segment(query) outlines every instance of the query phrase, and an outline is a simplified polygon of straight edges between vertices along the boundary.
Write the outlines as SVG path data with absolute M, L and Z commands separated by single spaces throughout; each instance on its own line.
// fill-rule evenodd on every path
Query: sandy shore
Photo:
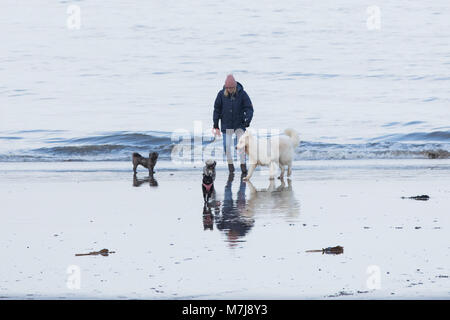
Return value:
M 271 184 L 263 173 L 255 174 L 251 184 L 242 183 L 238 172 L 230 182 L 226 170 L 219 168 L 215 184 L 217 195 L 209 210 L 204 210 L 201 192 L 201 174 L 199 169 L 190 167 L 177 169 L 169 163 L 158 162 L 155 182 L 146 179 L 146 171 L 139 171 L 137 180 L 132 179 L 131 164 L 119 162 L 41 163 L 0 163 L 0 188 L 2 203 L 0 285 L 0 298 L 39 299 L 51 298 L 170 299 L 306 299 L 340 298 L 349 299 L 450 298 L 450 237 L 448 232 L 450 225 L 450 160 L 374 160 L 370 161 L 315 161 L 297 163 L 292 180 Z M 344 246 L 344 254 L 336 255 L 304 252 L 337 245 Z M 107 256 L 74 256 L 79 253 L 90 253 L 104 248 L 116 252 Z M 401 198 L 401 196 L 430 195 L 428 202 Z

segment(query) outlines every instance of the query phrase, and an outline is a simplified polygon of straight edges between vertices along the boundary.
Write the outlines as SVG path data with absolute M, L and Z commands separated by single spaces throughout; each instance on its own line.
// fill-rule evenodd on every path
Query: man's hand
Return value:
M 212 132 L 213 130 L 213 135 L 216 136 L 220 137 L 221 136 L 221 132 L 220 132 L 219 128 L 213 128 Z

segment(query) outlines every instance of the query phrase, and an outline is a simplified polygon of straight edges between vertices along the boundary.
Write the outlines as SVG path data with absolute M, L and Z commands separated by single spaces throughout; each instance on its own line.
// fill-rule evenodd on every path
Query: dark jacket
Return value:
M 227 98 L 224 94 L 225 92 L 225 87 L 219 91 L 215 100 L 213 118 L 214 128 L 219 128 L 219 118 L 221 121 L 221 130 L 223 133 L 227 129 L 235 129 L 242 128 L 243 130 L 250 125 L 253 115 L 253 107 L 250 98 L 244 90 L 242 85 L 237 81 L 236 93 L 232 96 L 230 94 Z

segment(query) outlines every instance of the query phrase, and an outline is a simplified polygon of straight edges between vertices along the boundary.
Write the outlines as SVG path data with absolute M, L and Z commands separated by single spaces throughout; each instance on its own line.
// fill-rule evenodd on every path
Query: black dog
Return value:
M 133 170 L 136 175 L 137 171 L 136 170 L 138 165 L 142 165 L 143 166 L 149 170 L 149 176 L 152 176 L 154 172 L 154 168 L 156 164 L 158 156 L 158 152 L 152 152 L 150 153 L 149 154 L 149 158 L 142 157 L 139 153 L 133 153 L 132 157 L 133 169 Z
M 215 190 L 214 189 L 214 181 L 212 176 L 203 174 L 202 187 L 204 202 L 207 203 L 211 198 Z
M 214 191 L 214 186 L 213 184 L 215 179 L 216 173 L 215 171 L 216 161 L 211 160 L 207 160 L 203 169 L 203 175 L 202 186 L 204 202 L 207 203 L 211 197 Z

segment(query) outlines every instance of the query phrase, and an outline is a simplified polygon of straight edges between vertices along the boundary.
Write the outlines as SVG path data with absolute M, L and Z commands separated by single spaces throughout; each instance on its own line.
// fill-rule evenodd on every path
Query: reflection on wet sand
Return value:
M 158 183 L 156 179 L 152 176 L 150 176 L 146 178 L 138 178 L 136 174 L 133 174 L 133 186 L 135 187 L 139 187 L 144 183 L 149 183 L 149 186 L 156 187 L 154 186 L 158 186 Z
M 233 200 L 232 185 L 234 178 L 234 174 L 230 172 L 224 191 L 224 197 L 221 209 L 221 214 L 216 216 L 215 220 L 217 229 L 223 231 L 227 237 L 227 241 L 230 245 L 232 247 L 236 246 L 240 239 L 246 235 L 254 225 L 254 219 L 246 214 L 246 202 L 245 195 L 246 185 L 241 176 L 239 187 L 237 194 L 237 200 Z
M 209 204 L 209 205 L 205 204 L 203 208 L 203 222 L 204 230 L 213 230 L 214 228 L 214 217 L 219 215 L 220 213 L 220 202 L 214 200 L 214 201 Z M 214 209 L 214 215 L 212 211 L 212 210 Z
M 247 203 L 247 214 L 252 215 L 259 213 L 278 214 L 283 216 L 290 221 L 294 220 L 299 217 L 300 205 L 296 199 L 292 187 L 292 183 L 291 179 L 287 179 L 287 186 L 284 179 L 280 179 L 281 183 L 277 188 L 275 185 L 275 180 L 270 180 L 269 185 L 267 188 L 257 190 L 250 181 L 247 182 L 250 193 L 250 197 Z
M 242 180 L 242 175 L 239 183 L 239 188 L 236 195 L 236 200 L 233 199 L 232 187 L 234 178 L 234 174 L 230 174 L 225 186 L 223 202 L 221 203 L 215 199 L 203 208 L 203 222 L 204 230 L 213 230 L 214 221 L 217 229 L 223 232 L 226 236 L 226 240 L 233 249 L 240 242 L 245 242 L 244 237 L 248 234 L 255 224 L 255 216 L 262 214 L 271 214 L 275 213 L 275 217 L 281 215 L 289 221 L 296 219 L 299 216 L 300 206 L 294 195 L 292 188 L 291 180 L 288 178 L 287 185 L 283 179 L 280 185 L 276 186 L 275 181 L 271 180 L 269 186 L 264 189 L 257 190 L 250 181 L 246 182 Z M 249 197 L 247 201 L 246 197 L 246 189 L 248 185 L 249 191 Z
M 204 230 L 213 230 L 214 220 L 214 215 L 212 214 L 212 210 L 206 203 L 203 208 L 203 222 Z

